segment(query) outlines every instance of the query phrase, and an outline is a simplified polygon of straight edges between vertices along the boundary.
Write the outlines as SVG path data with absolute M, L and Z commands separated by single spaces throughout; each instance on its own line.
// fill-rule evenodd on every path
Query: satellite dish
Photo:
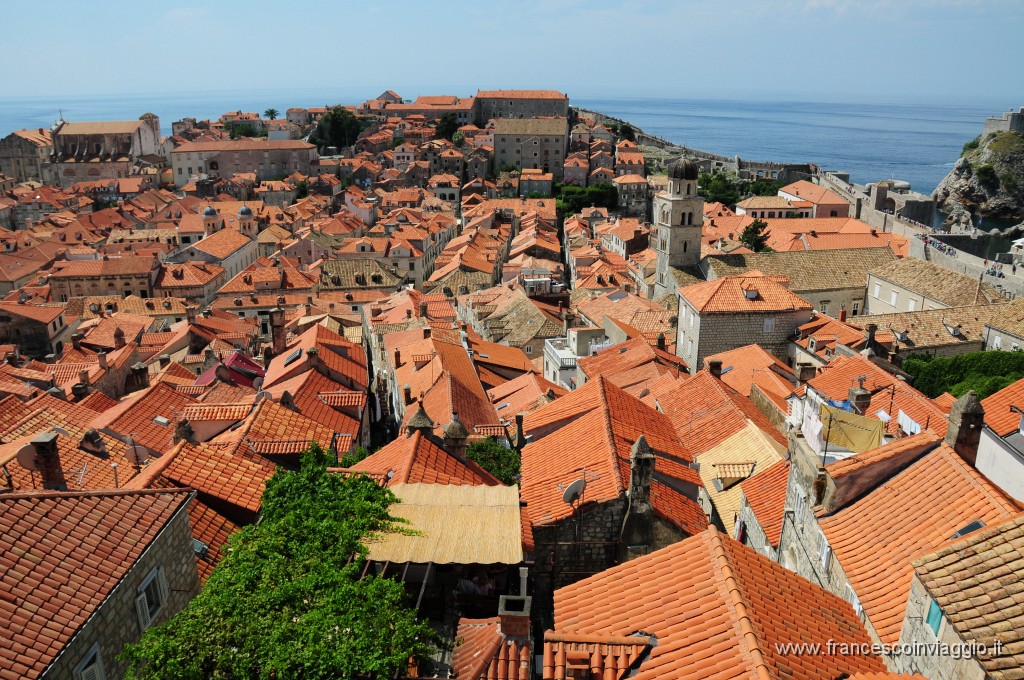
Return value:
M 26 444 L 17 452 L 16 457 L 18 463 L 24 468 L 30 471 L 38 471 L 39 469 L 36 458 L 35 447 L 31 444 Z
M 262 386 L 264 379 L 262 376 L 259 376 L 254 379 L 252 384 L 253 388 L 259 390 Z
M 66 437 L 70 435 L 69 431 L 59 426 L 55 426 L 50 429 L 55 432 Z
M 141 466 L 147 462 L 149 456 L 143 451 L 139 451 L 136 445 L 133 443 L 130 447 L 126 449 L 125 456 L 129 463 L 130 463 L 134 466 Z
M 262 400 L 267 399 L 271 399 L 271 393 L 266 390 L 260 390 L 256 395 L 254 399 L 253 405 L 255 406 L 259 404 Z
M 574 504 L 582 495 L 586 487 L 586 482 L 585 478 L 581 478 L 572 482 L 563 492 L 563 502 L 570 505 Z

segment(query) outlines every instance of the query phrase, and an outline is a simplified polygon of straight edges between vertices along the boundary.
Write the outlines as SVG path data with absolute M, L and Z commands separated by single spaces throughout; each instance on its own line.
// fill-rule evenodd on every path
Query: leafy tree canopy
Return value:
M 275 108 L 271 107 L 264 111 L 264 117 L 270 120 L 276 120 L 280 112 Z
M 435 128 L 437 136 L 452 140 L 454 135 L 460 126 L 454 113 L 449 112 L 442 115 L 437 123 Z
M 558 206 L 566 214 L 576 213 L 587 207 L 594 206 L 607 208 L 612 211 L 618 204 L 618 194 L 613 184 L 606 183 L 585 187 L 580 187 L 569 185 L 562 185 L 558 197 Z
M 619 133 L 621 137 L 627 140 L 634 142 L 636 141 L 635 130 L 631 125 L 627 123 L 623 123 L 619 129 Z
M 317 132 L 310 141 L 321 146 L 333 146 L 340 149 L 352 146 L 356 141 L 360 132 L 364 129 L 363 123 L 350 111 L 342 106 L 332 106 L 320 119 Z
M 365 476 L 344 477 L 327 472 L 328 455 L 314 444 L 304 455 L 299 471 L 280 471 L 269 480 L 262 501 L 262 522 L 244 528 L 230 538 L 230 547 L 202 590 L 187 607 L 163 625 L 148 629 L 138 644 L 127 646 L 121 657 L 128 665 L 127 678 L 197 680 L 209 678 L 338 678 L 366 674 L 388 677 L 405 668 L 410 657 L 427 657 L 439 639 L 426 623 L 417 621 L 401 583 L 368 575 L 360 579 L 365 551 L 362 542 L 373 533 L 403 530 L 387 511 L 395 496 Z
M 739 239 L 742 243 L 755 252 L 762 252 L 771 250 L 767 245 L 767 241 L 770 233 L 767 229 L 767 223 L 759 219 L 756 219 L 746 227 L 745 227 Z
M 933 357 L 923 354 L 912 354 L 904 360 L 901 368 L 913 377 L 913 385 L 927 396 L 934 398 L 947 391 L 958 398 L 973 388 L 982 399 L 1024 377 L 1024 352 L 1014 351 L 1008 352 L 991 351 L 987 352 L 976 352 L 946 357 Z
M 472 443 L 467 448 L 466 457 L 477 463 L 504 484 L 509 485 L 518 483 L 521 463 L 519 454 L 515 451 L 505 447 L 492 437 L 488 437 L 486 440 Z

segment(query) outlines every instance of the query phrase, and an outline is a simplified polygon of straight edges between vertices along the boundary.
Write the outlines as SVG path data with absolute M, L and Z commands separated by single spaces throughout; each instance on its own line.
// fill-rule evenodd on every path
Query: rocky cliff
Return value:
M 1024 219 L 1024 135 L 1017 132 L 998 132 L 973 140 L 965 145 L 963 153 L 952 170 L 937 187 L 934 196 L 940 209 L 947 214 L 946 225 L 964 225 L 969 226 L 972 218 L 976 221 L 979 216 L 1006 219 Z

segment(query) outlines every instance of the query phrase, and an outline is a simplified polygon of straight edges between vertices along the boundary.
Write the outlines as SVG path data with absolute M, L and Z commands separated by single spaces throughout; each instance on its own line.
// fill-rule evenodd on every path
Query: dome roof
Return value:
M 250 207 L 244 204 L 240 208 L 238 214 L 239 217 L 252 217 L 253 213 Z
M 216 211 L 212 205 L 208 205 L 203 212 L 203 218 L 215 218 L 218 216 Z
M 694 181 L 698 179 L 699 170 L 697 164 L 690 160 L 684 158 L 680 158 L 672 163 L 668 167 L 668 174 L 671 179 L 692 180 Z
M 424 409 L 421 402 L 413 415 L 407 424 L 408 428 L 413 429 L 426 428 L 428 431 L 433 429 L 433 422 Z
M 469 431 L 459 419 L 458 415 L 453 413 L 451 422 L 444 427 L 444 435 L 446 439 L 466 439 L 469 435 Z

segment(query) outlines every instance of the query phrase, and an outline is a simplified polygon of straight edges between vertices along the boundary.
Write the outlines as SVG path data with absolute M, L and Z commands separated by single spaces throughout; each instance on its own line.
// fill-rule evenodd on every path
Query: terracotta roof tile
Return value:
M 459 485 L 481 485 L 494 486 L 499 484 L 498 480 L 474 462 L 469 460 L 460 460 L 447 452 L 429 437 L 417 431 L 410 436 L 402 435 L 350 468 L 350 472 L 363 472 L 373 475 L 384 475 L 388 480 L 388 484 L 419 483 Z
M 679 293 L 685 299 L 700 313 L 745 313 L 778 312 L 796 310 L 809 310 L 813 308 L 811 304 L 791 291 L 776 277 L 750 273 L 738 276 L 732 276 L 694 284 L 680 288 Z
M 814 679 L 835 678 L 854 671 L 885 671 L 884 662 L 877 656 L 782 655 L 778 649 L 781 644 L 828 639 L 868 645 L 869 638 L 850 605 L 769 559 L 712 529 L 555 591 L 555 632 L 562 635 L 629 636 L 641 631 L 657 639 L 633 676 L 641 680 L 666 677 L 711 680 L 741 677 Z M 545 653 L 544 678 L 556 678 Z
M 780 542 L 790 466 L 789 461 L 780 461 L 767 469 L 762 473 L 744 481 L 740 485 L 747 502 L 750 506 L 770 545 L 777 548 Z
M 981 403 L 985 413 L 985 422 L 999 437 L 1005 437 L 1019 430 L 1021 423 L 1022 415 L 1009 410 L 1011 406 L 1024 407 L 1024 378 L 985 398 Z
M 177 391 L 166 383 L 158 383 L 150 388 L 135 394 L 123 401 L 116 407 L 103 413 L 97 418 L 95 426 L 125 436 L 130 436 L 135 443 L 159 453 L 167 451 L 171 448 L 175 424 L 184 408 L 196 400 Z
M 459 619 L 455 640 L 461 641 L 452 652 L 452 667 L 457 677 L 469 680 L 489 680 L 497 677 L 524 680 L 531 677 L 531 651 L 529 640 L 518 640 L 506 638 L 501 630 L 499 617 L 486 619 Z
M 1021 604 L 1024 599 L 1024 586 L 1017 577 L 1024 569 L 1024 515 L 1019 515 L 996 526 L 977 530 L 933 553 L 920 558 L 913 563 L 916 573 L 927 591 L 938 603 L 947 619 L 963 642 L 985 645 L 986 650 L 993 650 L 997 641 L 1001 646 L 999 654 L 985 653 L 978 656 L 981 666 L 995 678 L 1009 677 L 999 671 L 1024 668 L 1024 614 Z
M 1018 505 L 979 473 L 964 462 L 947 444 L 943 443 L 882 485 L 830 515 L 819 517 L 819 524 L 881 641 L 890 644 L 898 640 L 904 617 L 912 572 L 911 561 L 917 556 L 945 544 L 955 532 L 977 519 L 990 526 L 1020 511 Z
M 132 567 L 170 521 L 189 501 L 188 491 L 105 491 L 0 496 L 0 552 L 3 556 L 0 576 L 0 634 L 6 642 L 0 648 L 0 673 L 7 677 L 40 677 Z
M 162 471 L 163 476 L 181 485 L 194 488 L 205 496 L 229 503 L 254 514 L 259 510 L 262 495 L 266 482 L 275 472 L 275 465 L 257 458 L 247 458 L 233 453 L 222 446 L 199 444 L 187 444 L 174 454 L 174 459 Z

